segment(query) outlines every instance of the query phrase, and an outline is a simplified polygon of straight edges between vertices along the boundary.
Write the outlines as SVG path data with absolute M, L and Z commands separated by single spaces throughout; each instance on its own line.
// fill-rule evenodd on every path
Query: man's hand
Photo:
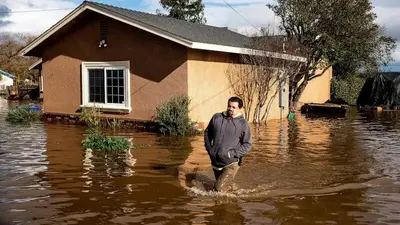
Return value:
M 234 149 L 230 149 L 229 151 L 228 149 L 228 158 L 232 158 L 236 156 L 236 151 Z

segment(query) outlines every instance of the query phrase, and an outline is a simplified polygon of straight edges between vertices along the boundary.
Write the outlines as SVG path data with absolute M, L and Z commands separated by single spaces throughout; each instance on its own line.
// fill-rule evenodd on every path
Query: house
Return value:
M 32 64 L 28 69 L 31 70 L 38 70 L 39 76 L 39 80 L 38 84 L 39 88 L 39 99 L 43 99 L 43 77 L 41 72 L 42 68 L 42 59 L 39 59 L 39 60 Z
M 0 71 L 0 91 L 3 92 L 7 89 L 7 86 L 13 86 L 14 80 L 15 78 L 16 80 L 16 76 L 13 75 L 5 71 L 1 70 Z
M 150 120 L 158 106 L 174 96 L 185 93 L 191 98 L 190 117 L 195 121 L 207 123 L 212 115 L 225 109 L 227 99 L 233 95 L 225 71 L 234 62 L 238 62 L 239 54 L 251 54 L 251 50 L 245 47 L 249 43 L 250 38 L 225 28 L 209 26 L 131 10 L 93 2 L 85 1 L 70 13 L 20 51 L 20 55 L 40 57 L 41 61 L 33 65 L 32 69 L 40 67 L 44 104 L 44 113 L 50 114 L 71 115 L 78 113 L 81 108 L 94 106 L 101 107 L 105 114 L 118 112 L 122 118 L 137 120 Z M 330 95 L 330 85 L 331 71 L 327 71 L 322 77 L 314 80 L 306 91 L 305 100 L 315 102 L 328 100 Z M 300 60 L 300 57 L 270 52 L 269 56 L 289 60 Z M 280 112 L 278 99 L 271 108 L 270 118 L 279 118 Z

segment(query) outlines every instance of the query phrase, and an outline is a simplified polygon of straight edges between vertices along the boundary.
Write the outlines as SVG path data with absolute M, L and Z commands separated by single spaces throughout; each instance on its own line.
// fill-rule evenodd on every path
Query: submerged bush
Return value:
M 15 109 L 10 110 L 7 115 L 6 120 L 12 123 L 26 123 L 35 121 L 39 119 L 40 117 L 40 112 L 37 111 L 33 109 L 29 108 L 29 106 L 22 106 Z
M 97 107 L 94 107 L 90 108 L 83 108 L 80 116 L 79 121 L 85 124 L 91 128 L 99 128 L 97 129 L 104 128 L 110 128 L 114 130 L 115 130 L 121 127 L 122 123 L 123 122 L 119 119 L 114 117 L 115 118 L 105 117 L 101 118 L 100 115 L 100 111 Z
M 95 150 L 99 150 L 109 152 L 109 151 L 114 152 L 124 151 L 129 150 L 131 146 L 131 142 L 127 138 L 121 137 L 107 137 L 101 130 L 102 126 L 101 122 L 99 109 L 94 107 L 92 108 L 83 108 L 82 113 L 80 117 L 80 122 L 87 124 L 90 128 L 86 131 L 90 134 L 82 141 L 82 146 L 87 149 L 89 148 Z M 120 126 L 120 121 L 114 118 L 111 122 L 107 119 L 106 121 L 108 125 L 114 129 Z
M 131 146 L 131 142 L 127 139 L 122 137 L 108 137 L 102 133 L 102 132 L 97 129 L 92 128 L 87 131 L 89 131 L 89 135 L 82 142 L 82 146 L 87 149 L 88 148 L 95 150 L 110 151 L 114 152 L 123 151 L 129 150 Z
M 189 114 L 189 107 L 190 101 L 189 97 L 185 95 L 174 97 L 168 101 L 164 103 L 156 109 L 155 117 L 155 121 L 159 124 L 159 128 L 160 132 L 169 134 L 174 135 L 190 135 L 196 133 L 196 131 L 194 128 L 194 123 L 190 121 Z
M 98 108 L 94 107 L 92 108 L 82 108 L 82 110 L 81 114 L 79 118 L 79 121 L 84 123 L 90 127 L 91 128 L 100 128 L 101 123 L 99 115 L 100 115 L 100 112 Z

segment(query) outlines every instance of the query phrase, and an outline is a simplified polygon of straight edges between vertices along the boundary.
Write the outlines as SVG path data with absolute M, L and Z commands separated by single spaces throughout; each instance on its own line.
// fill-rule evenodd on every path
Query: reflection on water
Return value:
M 5 100 L 0 101 L 0 224 L 201 224 L 400 224 L 400 218 L 400 170 L 399 145 L 400 113 L 356 114 L 340 119 L 314 119 L 298 116 L 295 121 L 271 122 L 267 126 L 254 133 L 254 147 L 245 159 L 235 181 L 239 190 L 223 195 L 210 192 L 214 179 L 207 154 L 204 149 L 202 137 L 168 137 L 130 131 L 121 131 L 117 134 L 131 138 L 137 144 L 151 144 L 148 146 L 117 155 L 110 155 L 82 149 L 80 144 L 85 134 L 84 127 L 37 123 L 29 125 L 11 125 L 4 121 L 9 105 Z

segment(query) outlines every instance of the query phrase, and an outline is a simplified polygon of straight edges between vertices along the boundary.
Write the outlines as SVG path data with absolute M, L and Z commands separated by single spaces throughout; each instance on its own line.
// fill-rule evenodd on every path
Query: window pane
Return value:
M 107 99 L 107 103 L 119 104 L 123 104 L 125 98 L 124 94 L 125 94 L 124 82 L 125 83 L 123 75 L 124 75 L 124 70 L 107 70 Z
M 107 78 L 107 86 L 112 85 L 112 78 Z
M 100 76 L 96 76 L 95 79 L 95 84 L 100 85 L 102 84 L 104 78 Z
M 102 91 L 104 91 L 104 88 L 98 86 L 96 87 L 95 88 L 95 94 L 102 94 Z
M 95 95 L 95 102 L 99 102 L 103 103 L 104 101 L 104 95 Z
M 104 98 L 104 70 L 102 69 L 88 69 L 89 81 L 89 102 L 105 103 Z
M 113 87 L 113 95 L 118 95 L 118 87 Z

